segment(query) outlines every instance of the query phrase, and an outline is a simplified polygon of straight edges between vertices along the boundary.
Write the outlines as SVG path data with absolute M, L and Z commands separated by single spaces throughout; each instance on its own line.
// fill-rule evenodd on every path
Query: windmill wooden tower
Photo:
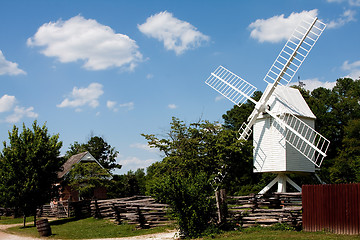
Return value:
M 256 87 L 246 81 L 220 65 L 206 81 L 208 85 L 240 107 L 248 99 L 256 105 L 247 122 L 244 122 L 239 130 L 240 139 L 247 140 L 253 131 L 254 159 L 254 172 L 269 172 L 278 173 L 277 177 L 259 192 L 262 194 L 269 190 L 274 184 L 278 183 L 278 192 L 286 192 L 286 183 L 288 182 L 298 190 L 302 189 L 285 174 L 295 172 L 315 172 L 315 167 L 320 167 L 330 143 L 326 138 L 314 130 L 314 123 L 315 117 L 298 90 L 288 87 L 288 85 L 327 25 L 315 18 L 308 16 L 299 24 L 287 42 L 264 78 L 268 85 L 258 102 L 250 97 L 256 91 Z

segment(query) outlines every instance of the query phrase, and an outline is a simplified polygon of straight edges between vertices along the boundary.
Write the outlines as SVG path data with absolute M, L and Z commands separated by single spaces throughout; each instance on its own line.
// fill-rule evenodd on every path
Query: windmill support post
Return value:
M 286 193 L 286 188 L 287 182 L 294 187 L 297 191 L 301 192 L 301 187 L 299 186 L 293 181 L 285 174 L 283 173 L 279 173 L 275 179 L 273 180 L 258 193 L 259 194 L 264 194 L 272 187 L 277 183 L 278 183 L 278 187 L 277 192 Z

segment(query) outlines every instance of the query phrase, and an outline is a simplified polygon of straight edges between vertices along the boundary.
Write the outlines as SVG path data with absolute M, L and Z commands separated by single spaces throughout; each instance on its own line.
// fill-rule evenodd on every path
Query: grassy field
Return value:
M 172 227 L 162 227 L 142 230 L 138 230 L 132 225 L 123 224 L 121 225 L 117 225 L 107 220 L 90 218 L 78 220 L 73 218 L 69 218 L 67 219 L 56 220 L 51 222 L 51 228 L 53 235 L 48 238 L 53 239 L 78 239 L 101 238 L 114 238 L 135 236 L 163 232 L 173 229 Z M 285 230 L 277 230 L 273 228 L 269 228 L 253 227 L 255 228 L 244 229 L 241 231 L 232 231 L 221 234 L 203 238 L 205 240 L 213 239 L 218 240 L 223 239 L 227 240 L 250 239 L 265 239 L 270 240 L 287 239 L 330 239 L 328 240 L 337 239 L 360 239 L 360 236 L 338 235 L 330 233 L 324 232 L 311 233 L 305 232 L 300 232 Z M 19 227 L 13 227 L 7 230 L 6 231 L 11 233 L 34 237 L 39 237 L 39 235 L 36 228 L 32 226 L 31 222 L 29 221 L 30 225 L 25 228 Z M 14 219 L 5 219 L 0 219 L 0 224 L 22 223 L 22 218 L 16 220 Z
M 249 240 L 280 240 L 278 239 L 285 240 L 291 239 L 302 240 L 310 240 L 308 239 L 317 240 L 334 240 L 338 239 L 345 240 L 356 239 L 360 239 L 360 236 L 339 235 L 330 233 L 322 232 L 311 233 L 309 232 L 303 232 L 276 230 L 272 230 L 264 228 L 259 228 L 257 229 L 249 229 L 241 231 L 226 232 L 226 233 L 213 237 L 204 238 L 204 240 L 208 240 L 212 239 L 219 240 L 244 240 L 242 239 Z
M 142 229 L 140 230 L 136 229 L 134 225 L 123 224 L 121 225 L 117 225 L 107 220 L 90 218 L 84 219 L 79 220 L 71 218 L 66 219 L 57 220 L 50 222 L 51 228 L 52 233 L 53 235 L 48 238 L 57 239 L 78 239 L 101 238 L 105 238 L 126 237 L 163 232 L 172 229 L 168 227 L 160 227 L 149 229 Z M 33 225 L 30 225 L 24 228 L 19 226 L 10 228 L 5 231 L 7 232 L 27 236 L 35 237 L 39 237 L 36 227 L 33 227 Z
M 23 223 L 23 218 L 21 217 L 22 218 L 17 218 L 1 216 L 0 219 L 0 224 L 18 224 Z M 29 223 L 34 221 L 34 219 L 32 215 L 31 217 L 27 217 L 26 219 L 26 223 Z

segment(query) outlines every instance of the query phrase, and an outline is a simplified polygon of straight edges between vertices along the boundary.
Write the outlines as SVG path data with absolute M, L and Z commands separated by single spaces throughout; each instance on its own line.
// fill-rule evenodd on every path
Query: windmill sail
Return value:
M 250 96 L 256 91 L 256 87 L 255 87 L 235 74 L 220 65 L 208 78 L 205 83 L 214 89 L 227 98 L 235 104 L 240 106 L 248 99 L 253 101 Z
M 322 33 L 326 26 L 324 23 L 320 22 L 317 18 L 307 17 L 300 23 L 281 51 L 263 80 L 272 86 L 268 91 L 265 91 L 249 118 L 247 123 L 243 123 L 242 127 L 238 130 L 240 135 L 239 139 L 243 139 L 247 140 L 251 133 L 250 130 L 256 119 L 262 111 L 264 111 L 267 103 L 270 97 L 279 83 L 284 82 L 286 86 L 291 80 Z
M 329 147 L 330 141 L 328 140 L 308 125 L 291 113 L 288 112 L 279 116 L 279 117 L 274 114 L 270 111 L 266 111 L 276 120 L 273 122 L 273 126 L 281 132 L 285 137 L 286 142 L 288 143 L 296 149 L 316 166 L 319 168 L 323 160 Z
M 269 70 L 264 79 L 265 82 L 270 83 L 279 82 L 284 85 L 287 85 L 292 79 L 312 48 L 313 47 L 324 30 L 326 25 L 320 21 L 316 18 L 306 17 L 297 27 L 283 48 L 270 69 Z

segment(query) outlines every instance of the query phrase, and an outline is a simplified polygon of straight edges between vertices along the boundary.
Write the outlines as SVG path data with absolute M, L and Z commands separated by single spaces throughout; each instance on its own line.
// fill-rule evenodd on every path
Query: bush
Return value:
M 205 175 L 206 174 L 201 174 L 185 176 L 177 173 L 173 173 L 164 177 L 158 181 L 155 181 L 151 189 L 152 195 L 157 199 L 170 205 L 172 215 L 176 221 L 180 230 L 182 236 L 194 238 L 201 236 L 208 229 L 214 227 L 214 224 L 211 224 L 212 219 L 214 219 L 216 210 L 215 207 L 215 199 L 210 197 L 212 195 L 213 191 Z

